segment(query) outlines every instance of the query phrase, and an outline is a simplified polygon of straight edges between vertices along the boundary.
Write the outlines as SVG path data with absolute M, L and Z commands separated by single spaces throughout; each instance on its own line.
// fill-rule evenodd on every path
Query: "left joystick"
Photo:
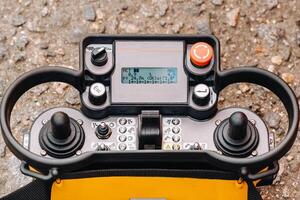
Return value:
M 69 137 L 71 133 L 70 119 L 69 117 L 66 113 L 62 112 L 57 112 L 53 114 L 51 118 L 51 132 L 54 138 L 61 139 L 65 139 Z
M 57 112 L 52 115 L 51 120 L 46 123 L 40 131 L 39 140 L 41 146 L 46 152 L 49 155 L 56 158 L 62 158 L 69 157 L 75 154 L 77 150 L 81 148 L 84 142 L 84 132 L 81 126 L 73 119 L 69 117 L 66 113 L 62 112 Z

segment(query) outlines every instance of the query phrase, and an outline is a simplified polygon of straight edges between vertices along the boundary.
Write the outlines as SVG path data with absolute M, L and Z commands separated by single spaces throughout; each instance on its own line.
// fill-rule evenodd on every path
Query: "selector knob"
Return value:
M 91 103 L 95 105 L 99 105 L 103 104 L 106 100 L 107 97 L 106 90 L 105 86 L 101 83 L 94 83 L 90 86 L 89 91 L 89 99 Z
M 193 92 L 192 98 L 195 103 L 196 104 L 200 106 L 204 106 L 207 105 L 210 99 L 210 90 L 208 86 L 204 84 L 199 84 L 195 86 Z
M 91 53 L 91 61 L 94 65 L 98 66 L 102 66 L 106 64 L 108 59 L 107 53 L 104 47 L 100 47 L 98 48 L 94 48 Z
M 99 125 L 98 127 L 97 125 L 96 132 L 96 136 L 100 139 L 105 139 L 109 138 L 112 132 L 111 133 L 111 129 L 105 122 L 101 122 Z

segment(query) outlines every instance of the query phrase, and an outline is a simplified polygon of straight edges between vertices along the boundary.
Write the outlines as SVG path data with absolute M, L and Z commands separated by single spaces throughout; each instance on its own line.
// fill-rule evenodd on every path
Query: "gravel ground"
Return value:
M 126 33 L 135 34 L 215 34 L 221 41 L 222 69 L 241 66 L 258 64 L 258 67 L 271 71 L 284 79 L 300 98 L 300 11 L 300 0 L 193 0 L 189 1 L 179 0 L 147 0 L 143 1 L 105 0 L 100 1 L 90 0 L 75 0 L 71 1 L 49 0 L 0 0 L 0 100 L 5 89 L 16 77 L 29 70 L 46 65 L 60 65 L 73 68 L 78 68 L 79 57 L 78 52 L 78 42 L 87 33 L 95 33 L 118 34 Z M 278 99 L 273 94 L 266 90 L 250 84 L 238 84 L 229 87 L 224 90 L 220 99 L 220 107 L 237 106 L 244 106 L 258 113 L 267 122 L 270 131 L 276 134 L 276 143 L 280 142 L 287 127 L 286 113 Z M 60 83 L 44 84 L 27 92 L 18 103 L 14 112 L 11 124 L 18 139 L 22 138 L 23 134 L 28 133 L 31 124 L 37 115 L 47 108 L 62 105 L 73 107 L 78 107 L 79 101 L 76 91 L 67 85 Z M 296 143 L 291 151 L 280 162 L 281 169 L 274 185 L 260 188 L 263 199 L 300 199 L 300 141 L 298 136 Z M 9 152 L 0 136 L 0 197 L 29 182 L 31 179 L 20 174 L 18 160 Z

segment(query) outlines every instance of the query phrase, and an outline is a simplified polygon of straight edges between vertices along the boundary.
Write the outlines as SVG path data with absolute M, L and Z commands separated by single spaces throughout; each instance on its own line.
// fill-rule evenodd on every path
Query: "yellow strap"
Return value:
M 200 179 L 192 178 L 180 178 L 158 177 L 97 177 L 93 178 L 70 179 L 55 181 L 52 187 L 51 200 L 79 200 L 86 199 L 90 200 L 94 199 L 109 200 L 128 200 L 131 198 L 163 198 L 167 200 L 194 200 L 198 199 L 209 200 L 230 200 L 234 199 L 243 200 L 247 200 L 248 185 L 245 182 L 239 183 L 235 180 Z

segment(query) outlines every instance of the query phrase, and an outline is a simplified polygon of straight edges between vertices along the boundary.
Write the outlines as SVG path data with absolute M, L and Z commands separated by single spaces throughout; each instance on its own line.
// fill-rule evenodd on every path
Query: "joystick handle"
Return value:
M 70 120 L 69 116 L 65 113 L 63 112 L 55 112 L 51 118 L 51 131 L 54 138 L 59 139 L 65 139 L 69 137 L 71 133 Z
M 232 114 L 229 119 L 229 123 L 228 132 L 227 131 L 228 137 L 229 137 L 234 140 L 239 140 L 244 139 L 247 135 L 248 118 L 247 117 L 243 112 L 236 112 Z

